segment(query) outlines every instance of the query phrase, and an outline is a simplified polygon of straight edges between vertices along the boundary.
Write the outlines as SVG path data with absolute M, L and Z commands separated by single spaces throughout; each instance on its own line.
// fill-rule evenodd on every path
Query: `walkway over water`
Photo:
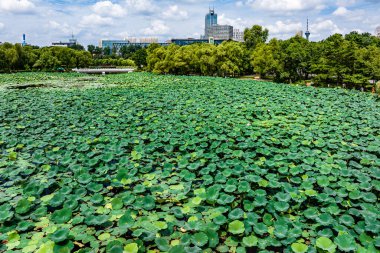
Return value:
M 73 69 L 71 70 L 78 73 L 93 74 L 108 74 L 125 73 L 129 73 L 134 71 L 134 69 L 132 68 L 125 68 L 121 69 L 113 68 L 102 68 L 98 69 Z

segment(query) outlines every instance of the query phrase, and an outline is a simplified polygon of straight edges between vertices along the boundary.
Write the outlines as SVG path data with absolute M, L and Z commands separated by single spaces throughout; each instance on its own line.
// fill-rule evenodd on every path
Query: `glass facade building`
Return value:
M 209 27 L 210 28 L 218 24 L 217 21 L 217 15 L 214 10 L 215 9 L 210 9 L 208 14 L 206 14 L 205 21 L 205 38 L 211 37 L 213 36 L 208 36 Z

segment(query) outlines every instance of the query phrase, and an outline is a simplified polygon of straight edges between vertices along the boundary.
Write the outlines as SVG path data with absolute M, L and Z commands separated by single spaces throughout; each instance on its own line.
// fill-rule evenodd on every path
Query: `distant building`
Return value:
M 240 42 L 244 42 L 244 31 L 240 31 L 239 29 L 233 29 L 233 40 L 236 41 Z
M 27 45 L 26 40 L 26 36 L 27 35 L 23 34 L 23 38 L 22 45 L 23 47 Z
M 232 40 L 233 38 L 233 27 L 229 25 L 214 25 L 208 28 L 208 32 L 206 36 L 206 38 L 210 38 L 211 37 L 215 39 L 216 40 Z
M 217 45 L 221 44 L 221 43 L 226 40 L 218 40 L 210 38 L 211 39 L 202 39 L 189 38 L 185 39 L 173 39 L 172 38 L 171 43 L 181 46 L 184 46 L 199 43 L 208 43 Z
M 77 40 L 74 36 L 73 34 L 72 36 L 69 40 L 68 42 L 61 42 L 63 41 L 58 42 L 54 42 L 53 41 L 52 46 L 65 47 L 71 47 L 77 45 Z
M 380 27 L 379 25 L 376 29 L 375 33 L 375 37 L 376 35 L 379 39 L 380 37 Z
M 304 31 L 301 30 L 297 31 L 296 36 L 303 37 L 303 32 Z
M 232 40 L 233 38 L 233 27 L 229 25 L 218 25 L 217 15 L 214 10 L 215 9 L 210 9 L 208 14 L 206 14 L 205 19 L 205 35 L 200 39 L 206 39 L 213 38 L 216 40 Z
M 140 38 L 130 37 L 132 38 L 128 38 L 124 39 L 132 43 L 158 43 L 158 38 Z
M 205 15 L 205 38 L 209 37 L 208 34 L 209 28 L 211 28 L 213 26 L 218 24 L 217 19 L 217 15 L 214 10 L 215 9 L 209 9 L 209 13 Z
M 116 50 L 117 53 L 122 47 L 127 46 L 134 46 L 147 47 L 150 45 L 155 43 L 160 45 L 165 46 L 169 45 L 169 43 L 165 43 L 147 42 L 141 42 L 145 40 L 142 40 L 141 39 L 137 41 L 139 42 L 133 42 L 138 40 L 131 40 L 133 41 L 127 40 L 101 40 L 99 46 L 102 48 L 109 48 L 112 50 Z

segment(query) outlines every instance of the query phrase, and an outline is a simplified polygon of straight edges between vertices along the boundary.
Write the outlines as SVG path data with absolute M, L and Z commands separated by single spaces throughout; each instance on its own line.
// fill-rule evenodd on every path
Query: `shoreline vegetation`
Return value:
M 137 71 L 146 71 L 161 74 L 211 76 L 228 77 L 237 77 L 257 75 L 262 79 L 279 83 L 298 84 L 312 84 L 317 87 L 339 87 L 380 93 L 380 84 L 376 85 L 380 79 L 380 39 L 368 33 L 351 32 L 345 35 L 335 34 L 320 42 L 310 42 L 300 36 L 296 36 L 286 40 L 268 39 L 269 31 L 260 26 L 256 25 L 244 32 L 244 42 L 227 41 L 218 46 L 209 44 L 196 44 L 185 46 L 178 46 L 174 44 L 164 47 L 157 44 L 152 44 L 146 48 L 135 46 L 123 47 L 119 49 L 101 48 L 89 45 L 86 52 L 80 44 L 72 48 L 27 46 L 23 47 L 19 44 L 4 43 L 0 45 L 0 72 L 37 71 L 55 71 L 60 72 L 69 71 L 74 68 L 85 68 L 93 66 L 102 67 L 123 67 L 130 66 L 135 67 Z

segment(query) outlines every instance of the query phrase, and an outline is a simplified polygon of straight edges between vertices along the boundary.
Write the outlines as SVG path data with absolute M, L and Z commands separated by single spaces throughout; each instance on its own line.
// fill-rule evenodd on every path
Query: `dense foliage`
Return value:
M 154 46 L 148 50 L 148 70 L 157 73 L 168 74 L 192 74 L 218 76 L 237 76 L 256 73 L 263 79 L 271 79 L 277 82 L 290 83 L 297 83 L 314 82 L 314 86 L 337 86 L 349 88 L 372 90 L 376 82 L 380 80 L 380 39 L 367 33 L 361 34 L 353 32 L 344 36 L 336 34 L 320 42 L 310 42 L 299 36 L 283 41 L 274 39 L 265 44 L 268 37 L 268 31 L 259 26 L 254 26 L 245 31 L 245 43 L 225 42 L 221 46 L 207 45 L 193 45 L 181 47 L 171 46 L 166 48 Z
M 136 59 L 138 63 L 143 64 L 140 59 L 141 52 L 133 54 L 129 58 L 121 57 L 114 55 L 105 55 L 100 57 L 87 51 L 63 47 L 43 47 L 43 48 L 28 46 L 23 47 L 19 44 L 13 45 L 9 43 L 0 44 L 0 72 L 44 70 L 48 71 L 67 70 L 74 68 L 80 68 L 92 66 L 135 66 L 135 61 L 132 59 Z
M 34 89 L 15 91 L 2 91 L 0 97 L 0 242 L 0 252 L 95 252 L 99 249 L 108 252 L 144 252 L 151 250 L 166 252 L 329 252 L 376 252 L 380 247 L 380 206 L 378 199 L 380 188 L 380 104 L 372 94 L 340 89 L 319 89 L 223 78 L 162 76 L 134 74 L 99 77 L 107 84 L 118 84 L 119 88 L 61 90 L 57 89 Z M 33 76 L 21 76 L 26 81 Z

